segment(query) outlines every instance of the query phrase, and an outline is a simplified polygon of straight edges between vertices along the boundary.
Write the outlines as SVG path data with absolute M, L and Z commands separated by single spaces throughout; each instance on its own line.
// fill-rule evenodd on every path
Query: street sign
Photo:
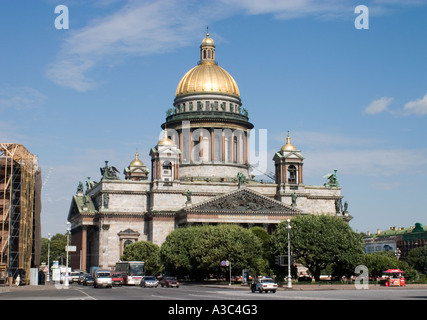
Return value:
M 229 264 L 230 264 L 228 260 L 222 260 L 221 262 L 221 266 L 226 267 L 224 266 L 229 266 Z
M 68 246 L 68 251 L 67 249 L 67 245 L 65 248 L 65 251 L 72 252 L 76 252 L 77 248 L 76 246 Z

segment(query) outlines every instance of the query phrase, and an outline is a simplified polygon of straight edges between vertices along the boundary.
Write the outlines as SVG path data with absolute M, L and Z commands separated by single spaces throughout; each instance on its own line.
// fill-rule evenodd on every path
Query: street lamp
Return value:
M 50 282 L 50 247 L 51 239 L 51 235 L 52 234 L 48 233 L 48 261 L 47 266 L 48 268 L 47 281 Z
M 66 287 L 70 286 L 69 285 L 69 281 L 68 264 L 69 244 L 69 236 L 70 228 L 70 224 L 67 220 L 67 238 L 66 255 L 66 265 L 65 280 L 64 282 Z
M 290 246 L 290 229 L 291 231 L 290 219 L 287 219 L 287 223 L 288 239 L 288 273 L 287 284 L 287 288 L 292 288 L 291 270 L 291 258 L 290 253 L 291 255 Z

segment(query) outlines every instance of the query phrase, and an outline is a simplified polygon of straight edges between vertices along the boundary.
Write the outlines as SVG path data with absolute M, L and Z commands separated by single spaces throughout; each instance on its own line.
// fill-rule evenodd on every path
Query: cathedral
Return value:
M 276 152 L 272 160 L 275 166 L 274 182 L 256 181 L 249 159 L 249 135 L 254 126 L 249 120 L 248 111 L 243 107 L 237 83 L 229 73 L 216 63 L 214 42 L 208 32 L 200 45 L 200 60 L 197 65 L 186 73 L 177 86 L 173 107 L 166 112 L 166 121 L 161 125 L 164 135 L 149 152 L 152 166 L 148 167 L 140 160 L 138 152 L 124 171 L 125 181 L 118 177 L 119 170 L 105 162 L 105 166 L 101 168 L 101 178 L 99 182 L 88 180 L 84 184 L 80 182 L 69 209 L 68 220 L 71 224 L 71 245 L 76 246 L 78 250 L 71 254 L 71 268 L 87 270 L 93 265 L 111 269 L 120 258 L 125 246 L 136 241 L 150 241 L 161 246 L 169 233 L 180 227 L 204 224 L 235 223 L 246 227 L 261 226 L 271 233 L 280 221 L 306 214 L 325 214 L 334 215 L 348 222 L 351 218 L 347 210 L 347 204 L 342 204 L 341 190 L 335 172 L 326 176 L 327 180 L 323 186 L 305 186 L 303 172 L 304 156 L 292 143 L 289 133 L 282 148 Z

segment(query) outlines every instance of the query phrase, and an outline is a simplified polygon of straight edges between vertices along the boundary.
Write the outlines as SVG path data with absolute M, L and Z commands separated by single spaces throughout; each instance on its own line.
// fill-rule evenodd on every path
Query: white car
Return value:
M 278 287 L 278 285 L 274 282 L 272 278 L 266 277 L 260 277 L 256 279 L 256 282 L 251 284 L 251 290 L 254 294 L 257 290 L 259 293 L 266 292 L 270 291 L 274 293 L 275 293 Z

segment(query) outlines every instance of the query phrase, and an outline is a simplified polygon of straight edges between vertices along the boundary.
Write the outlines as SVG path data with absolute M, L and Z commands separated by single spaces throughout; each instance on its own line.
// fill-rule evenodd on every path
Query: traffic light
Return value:
M 280 256 L 275 256 L 275 264 L 279 265 L 280 266 L 286 266 L 287 264 L 287 255 L 278 255 Z

